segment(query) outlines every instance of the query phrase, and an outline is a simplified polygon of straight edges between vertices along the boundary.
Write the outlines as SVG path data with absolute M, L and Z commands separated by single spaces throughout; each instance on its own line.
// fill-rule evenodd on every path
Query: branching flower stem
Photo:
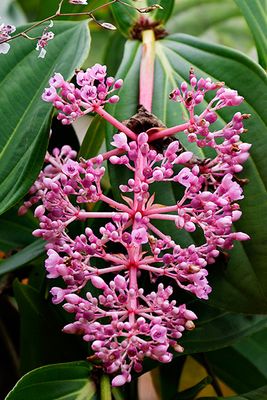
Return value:
M 61 0 L 58 5 L 57 11 L 53 14 L 47 17 L 42 20 L 35 23 L 23 31 L 5 39 L 1 40 L 1 43 L 9 42 L 19 37 L 23 37 L 28 39 L 32 39 L 26 35 L 30 31 L 46 22 L 51 21 L 57 18 L 66 16 L 70 17 L 76 17 L 87 16 L 93 20 L 94 22 L 102 27 L 106 28 L 108 27 L 101 23 L 95 18 L 94 13 L 98 11 L 115 3 L 119 3 L 129 7 L 134 8 L 141 13 L 152 11 L 154 6 L 150 7 L 146 9 L 140 9 L 136 7 L 130 5 L 120 0 L 112 0 L 102 5 L 97 7 L 90 11 L 81 12 L 73 13 L 62 13 L 61 11 L 64 0 Z

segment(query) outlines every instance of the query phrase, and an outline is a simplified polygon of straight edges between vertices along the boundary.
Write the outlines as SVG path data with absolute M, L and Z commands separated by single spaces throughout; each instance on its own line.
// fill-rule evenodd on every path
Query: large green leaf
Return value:
M 265 266 L 266 258 L 267 230 L 267 196 L 266 192 L 267 178 L 267 166 L 265 159 L 267 138 L 266 121 L 266 76 L 263 70 L 250 59 L 238 52 L 224 47 L 205 43 L 190 36 L 184 35 L 172 35 L 156 43 L 155 81 L 153 101 L 153 113 L 169 126 L 183 122 L 183 111 L 181 106 L 168 100 L 168 95 L 177 84 L 184 80 L 188 80 L 188 73 L 190 66 L 194 66 L 197 76 L 210 76 L 216 81 L 225 81 L 228 86 L 238 90 L 246 100 L 240 108 L 242 112 L 252 114 L 252 118 L 246 124 L 249 131 L 244 140 L 252 143 L 251 158 L 246 164 L 243 176 L 248 178 L 250 182 L 245 188 L 245 198 L 241 204 L 243 215 L 242 219 L 236 224 L 236 228 L 249 234 L 253 239 L 243 244 L 237 243 L 227 266 L 222 263 L 210 267 L 210 278 L 213 288 L 213 293 L 211 297 L 211 305 L 230 311 L 244 313 L 267 313 L 267 271 Z M 120 93 L 121 101 L 109 110 L 120 120 L 126 119 L 136 112 L 138 101 L 138 90 L 137 86 L 140 62 L 141 45 L 137 42 L 130 42 L 126 45 L 123 61 L 116 76 L 124 78 L 124 85 Z M 192 240 L 189 234 L 172 229 L 171 224 L 165 224 L 165 230 L 183 245 L 189 244 Z M 118 195 L 118 186 L 126 177 L 121 169 L 111 167 L 110 172 L 115 196 Z M 164 190 L 156 189 L 158 200 L 164 204 L 173 203 L 174 196 L 169 186 L 164 184 Z M 225 121 L 229 121 L 235 110 L 225 109 L 220 112 L 220 117 L 217 127 L 222 126 Z M 200 156 L 204 156 L 203 152 L 187 142 L 185 135 L 180 134 L 179 139 L 185 147 L 194 151 Z M 114 132 L 109 125 L 107 130 L 108 140 Z M 164 224 L 159 224 L 163 230 Z
M 131 6 L 129 7 L 124 4 L 118 2 L 112 5 L 112 10 L 114 18 L 116 22 L 116 27 L 120 30 L 123 35 L 129 38 L 131 31 L 132 27 L 139 21 L 141 14 L 135 9 L 131 7 L 138 7 L 139 9 L 148 7 L 156 4 L 160 5 L 163 9 L 157 9 L 147 14 L 149 19 L 153 21 L 158 21 L 159 23 L 163 23 L 167 21 L 171 15 L 174 3 L 174 0 L 161 0 L 157 1 L 151 0 L 144 0 L 137 2 L 133 0 L 127 0 L 123 1 Z
M 14 207 L 6 212 L 0 216 L 0 251 L 7 252 L 7 253 L 16 250 L 25 246 L 33 242 L 34 238 L 32 235 L 32 231 L 37 228 L 37 222 L 30 211 L 25 216 L 18 216 L 18 208 Z
M 177 394 L 176 397 L 173 397 L 173 400 L 194 400 L 198 393 L 202 390 L 213 381 L 212 380 L 210 377 L 206 377 L 198 383 L 192 387 L 189 388 Z
M 45 366 L 32 371 L 25 375 L 16 385 L 8 395 L 5 400 L 53 400 L 93 400 L 96 392 L 95 386 L 93 382 L 90 378 L 92 368 L 90 364 L 86 362 L 80 361 L 81 362 L 64 363 Z
M 175 5 L 172 15 L 166 26 L 169 33 L 184 33 L 192 35 L 217 43 L 229 46 L 245 52 L 254 54 L 254 41 L 251 33 L 239 9 L 233 0 L 204 0 L 179 0 Z
M 256 333 L 239 341 L 232 346 L 225 349 L 207 353 L 206 356 L 209 363 L 218 377 L 234 390 L 239 393 L 246 392 L 267 384 L 267 330 L 264 329 Z
M 259 61 L 263 68 L 267 68 L 267 5 L 266 0 L 234 0 L 242 12 L 249 26 L 254 37 L 257 49 Z
M 24 14 L 20 6 L 15 1 L 11 0 L 2 0 L 0 4 L 0 14 L 2 19 L 1 23 L 3 21 L 6 23 L 13 24 L 17 26 L 26 22 L 26 19 Z
M 209 306 L 205 303 L 196 301 L 191 304 L 188 304 L 188 308 L 193 310 L 197 314 L 199 318 L 196 322 L 196 328 L 192 331 L 186 332 L 181 340 L 182 345 L 185 349 L 185 353 L 188 354 L 212 351 L 213 350 L 229 346 L 244 337 L 246 337 L 266 327 L 267 325 L 267 320 L 266 316 L 249 316 L 227 312 Z
M 41 95 L 51 75 L 56 71 L 62 73 L 65 78 L 70 78 L 76 68 L 80 66 L 88 53 L 89 40 L 87 21 L 78 23 L 66 22 L 58 22 L 53 28 L 55 39 L 49 43 L 46 59 L 40 59 L 32 41 L 21 38 L 14 40 L 8 55 L 1 55 L 0 90 L 5 94 L 0 100 L 1 133 L 0 138 L 0 213 L 2 213 L 13 205 L 25 194 L 36 177 L 42 165 L 48 138 L 52 107 L 41 100 Z M 33 35 L 40 36 L 42 27 L 34 31 Z
M 22 250 L 2 261 L 0 261 L 0 276 L 6 273 L 16 270 L 25 265 L 29 263 L 44 253 L 44 242 L 42 239 L 38 239 L 33 242 L 24 248 Z
M 85 344 L 80 337 L 65 334 L 60 331 L 67 322 L 66 318 L 68 317 L 53 305 L 51 304 L 50 299 L 45 301 L 41 292 L 28 285 L 24 285 L 15 280 L 14 285 L 15 298 L 18 304 L 21 317 L 20 338 L 20 349 L 21 363 L 20 365 L 22 373 L 27 372 L 42 365 L 59 362 L 71 361 L 85 358 L 87 354 Z
M 223 399 L 230 400 L 265 400 L 267 397 L 267 386 L 265 386 L 260 388 L 259 388 L 250 392 L 240 395 L 233 396 L 227 397 L 202 397 L 198 399 L 200 400 L 225 400 Z

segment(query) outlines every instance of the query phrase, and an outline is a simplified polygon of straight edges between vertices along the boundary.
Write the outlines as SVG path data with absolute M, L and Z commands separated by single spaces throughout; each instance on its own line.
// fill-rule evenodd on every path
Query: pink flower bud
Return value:
M 106 288 L 107 286 L 107 285 L 103 279 L 101 277 L 97 276 L 93 276 L 92 278 L 91 276 L 91 282 L 93 285 L 94 286 L 99 289 L 103 289 L 102 290 Z
M 112 384 L 113 387 L 122 386 L 126 383 L 126 379 L 125 376 L 121 375 L 117 375 L 114 379 L 113 377 Z
M 108 102 L 112 104 L 118 103 L 120 99 L 119 96 L 115 95 L 114 95 L 108 99 Z

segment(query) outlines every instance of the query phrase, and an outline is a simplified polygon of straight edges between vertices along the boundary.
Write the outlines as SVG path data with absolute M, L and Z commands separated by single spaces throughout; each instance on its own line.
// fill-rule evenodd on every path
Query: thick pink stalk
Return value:
M 152 104 L 154 84 L 154 74 L 155 52 L 155 36 L 153 30 L 146 30 L 142 32 L 143 43 L 142 56 L 140 68 L 140 82 L 139 87 L 140 85 L 139 98 L 139 104 L 142 105 L 150 112 L 152 111 Z
M 191 123 L 187 123 L 161 130 L 160 131 L 150 135 L 148 141 L 151 142 L 168 136 L 172 136 L 177 133 L 187 130 L 190 124 Z
M 102 160 L 107 160 L 112 156 L 116 156 L 120 155 L 125 152 L 124 150 L 116 148 L 116 149 L 111 150 L 101 154 L 101 157 L 104 159 Z M 99 156 L 99 155 L 90 159 L 91 162 L 96 162 Z
M 120 131 L 124 133 L 130 138 L 133 140 L 136 140 L 136 135 L 133 131 L 128 128 L 122 123 L 120 122 L 101 107 L 100 106 L 96 106 L 95 108 L 94 106 L 94 111 L 98 114 L 115 127 Z
M 130 215 L 132 214 L 132 210 L 124 204 L 117 202 L 108 197 L 103 194 L 101 194 L 100 199 L 101 200 L 105 202 L 117 210 L 119 210 L 130 214 Z
M 164 213 L 173 212 L 177 211 L 178 208 L 177 205 L 173 205 L 175 206 L 165 206 L 157 208 L 151 208 L 145 211 L 144 215 L 149 216 L 152 214 L 159 214 Z
M 78 216 L 80 219 L 91 218 L 112 218 L 114 214 L 114 212 L 86 212 L 82 211 L 80 212 L 79 212 Z

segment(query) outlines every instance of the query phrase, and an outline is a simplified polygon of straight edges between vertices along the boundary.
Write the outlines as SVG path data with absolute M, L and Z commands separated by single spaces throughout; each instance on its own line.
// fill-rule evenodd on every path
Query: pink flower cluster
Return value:
M 151 133 L 145 132 L 138 135 L 106 113 L 104 117 L 116 126 L 121 126 L 120 132 L 114 135 L 112 144 L 115 149 L 88 160 L 75 161 L 76 153 L 67 146 L 46 156 L 47 165 L 30 191 L 31 197 L 19 211 L 23 214 L 31 205 L 41 202 L 35 210 L 35 215 L 39 218 L 40 228 L 34 231 L 34 235 L 45 239 L 48 257 L 45 263 L 49 278 L 61 277 L 65 286 L 52 288 L 53 302 L 57 304 L 63 302 L 65 311 L 75 314 L 75 321 L 65 326 L 64 331 L 68 333 L 80 334 L 86 342 L 92 342 L 92 349 L 108 373 L 116 374 L 111 384 L 119 386 L 131 381 L 131 371 L 141 372 L 145 356 L 164 363 L 170 362 L 173 356 L 171 349 L 177 352 L 184 351 L 179 341 L 184 331 L 194 329 L 195 314 L 172 298 L 173 288 L 165 283 L 165 279 L 192 293 L 201 299 L 207 299 L 211 289 L 208 283 L 206 265 L 214 262 L 221 249 L 232 249 L 234 240 L 248 240 L 248 234 L 232 231 L 232 224 L 242 216 L 237 201 L 243 198 L 242 190 L 234 176 L 248 156 L 249 145 L 240 142 L 239 137 L 244 132 L 243 119 L 247 117 L 237 112 L 224 128 L 217 131 L 210 130 L 217 117 L 215 111 L 221 107 L 238 105 L 243 100 L 236 92 L 214 83 L 209 79 L 198 80 L 191 72 L 191 89 L 184 83 L 171 95 L 174 99 L 182 102 L 189 111 L 189 121 L 185 124 Z M 42 98 L 53 103 L 66 116 L 60 117 L 64 124 L 83 114 L 80 107 L 93 109 L 97 112 L 102 108 L 105 96 L 98 98 L 103 88 L 111 87 L 106 78 L 106 68 L 98 65 L 84 72 L 80 71 L 76 77 L 81 90 L 64 81 L 61 75 L 57 74 L 50 80 L 51 88 L 46 90 Z M 119 202 L 104 194 L 101 187 L 101 180 L 105 172 L 104 160 L 129 170 L 131 177 L 119 186 L 123 201 Z M 199 160 L 191 152 L 184 149 L 178 140 L 174 140 L 162 152 L 155 150 L 154 142 L 158 139 L 184 131 L 190 141 L 194 141 L 200 146 L 213 147 L 215 155 L 213 159 Z M 177 230 L 202 232 L 203 244 L 182 247 L 165 231 L 158 228 L 156 222 L 161 220 L 172 222 Z M 153 185 L 157 183 L 172 182 L 184 191 L 175 204 L 157 204 L 157 195 L 153 194 Z M 103 218 L 103 226 L 96 233 L 88 226 L 82 234 L 72 238 L 69 229 L 70 224 L 77 220 L 84 221 L 97 218 Z M 200 115 L 195 114 L 194 107 L 203 101 L 205 92 L 216 89 L 214 98 Z M 113 210 L 104 212 L 87 211 L 86 204 L 102 201 Z M 158 282 L 157 289 L 148 294 L 142 286 L 141 281 L 145 275 Z M 61 98 L 57 95 L 56 88 L 61 88 Z M 72 110 L 76 114 L 71 116 L 71 106 L 79 107 Z M 86 299 L 81 294 L 82 288 L 86 291 Z M 95 93 L 95 98 L 89 95 L 90 90 Z
M 15 32 L 16 31 L 16 27 L 15 26 L 3 23 L 0 26 L 0 53 L 7 54 L 10 48 L 10 46 L 8 42 L 5 41 L 11 38 L 11 34 Z
M 96 63 L 93 67 L 89 68 L 85 71 L 77 71 L 76 76 L 77 83 L 81 88 L 77 88 L 74 84 L 65 81 L 61 74 L 57 73 L 49 81 L 50 85 L 43 94 L 42 99 L 47 102 L 52 102 L 55 108 L 60 111 L 57 118 L 64 124 L 69 124 L 83 115 L 95 111 L 95 108 L 102 106 L 107 103 L 115 103 L 119 101 L 119 97 L 115 95 L 110 96 L 114 91 L 119 89 L 122 85 L 122 80 L 120 79 L 116 81 L 111 77 L 107 77 L 106 67 Z

